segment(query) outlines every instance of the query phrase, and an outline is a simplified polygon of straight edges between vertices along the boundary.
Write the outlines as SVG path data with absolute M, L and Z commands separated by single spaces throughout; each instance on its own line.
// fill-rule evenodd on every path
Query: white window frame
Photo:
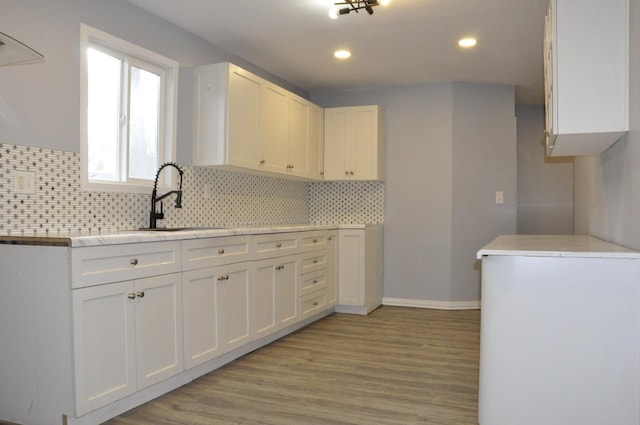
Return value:
M 89 47 L 97 47 L 101 50 L 110 54 L 115 53 L 127 57 L 133 62 L 139 61 L 157 69 L 163 73 L 163 101 L 161 106 L 158 154 L 158 167 L 163 163 L 176 160 L 176 139 L 178 75 L 179 63 L 173 60 L 82 23 L 80 45 L 81 43 L 80 104 L 80 117 L 81 189 L 87 191 L 126 192 L 131 193 L 149 193 L 153 186 L 153 181 L 142 180 L 138 179 L 122 182 L 115 182 L 95 180 L 90 180 L 88 174 L 88 72 L 87 52 Z M 162 179 L 159 183 L 159 187 L 172 187 L 172 173 L 163 173 Z

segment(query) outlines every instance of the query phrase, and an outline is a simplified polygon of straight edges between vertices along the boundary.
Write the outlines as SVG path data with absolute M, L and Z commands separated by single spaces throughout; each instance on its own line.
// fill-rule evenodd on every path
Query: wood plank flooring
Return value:
M 446 311 L 383 306 L 367 316 L 335 314 L 252 353 L 187 385 L 109 421 L 109 425 L 168 424 L 244 424 L 303 425 L 358 424 L 395 425 L 406 424 L 477 425 L 477 411 L 480 311 Z

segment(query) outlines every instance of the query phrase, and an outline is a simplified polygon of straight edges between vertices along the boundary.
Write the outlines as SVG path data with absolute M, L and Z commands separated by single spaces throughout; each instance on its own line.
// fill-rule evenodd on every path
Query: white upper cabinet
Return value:
M 251 170 L 307 179 L 321 179 L 321 162 L 318 156 L 322 139 L 322 129 L 323 109 L 280 87 L 230 63 L 221 63 L 196 68 L 195 74 L 194 143 L 193 165 L 230 167 L 239 170 Z
M 195 142 L 194 146 L 193 165 L 225 165 L 258 169 L 262 158 L 261 137 L 261 105 L 263 81 L 249 72 L 229 63 L 221 63 L 198 68 L 195 75 L 195 87 L 194 130 Z
M 263 150 L 262 161 L 262 168 L 266 171 L 281 173 L 286 173 L 289 169 L 288 155 L 289 135 L 289 109 L 290 95 L 288 91 L 274 84 L 264 81 L 262 105 L 262 146 Z
M 544 57 L 547 154 L 551 156 L 564 156 L 600 154 L 619 139 L 629 129 L 628 118 L 628 41 L 629 27 L 628 0 L 551 0 L 545 24 Z
M 325 109 L 324 154 L 324 180 L 384 180 L 384 141 L 382 125 L 382 112 L 380 107 L 376 105 L 368 106 L 329 108 Z

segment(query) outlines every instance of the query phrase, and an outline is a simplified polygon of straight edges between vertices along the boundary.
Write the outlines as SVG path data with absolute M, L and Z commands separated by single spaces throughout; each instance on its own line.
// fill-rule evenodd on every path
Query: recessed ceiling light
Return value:
M 339 12 L 337 7 L 331 7 L 329 10 L 328 14 L 331 19 L 337 19 L 339 15 Z
M 459 40 L 457 44 L 461 47 L 467 48 L 475 46 L 477 44 L 477 40 L 475 38 L 467 37 L 469 38 L 464 38 Z
M 391 0 L 380 0 L 379 3 L 383 6 L 385 6 L 389 5 L 389 4 Z
M 346 59 L 350 57 L 351 57 L 351 52 L 348 50 L 343 49 L 335 51 L 334 56 L 339 59 Z

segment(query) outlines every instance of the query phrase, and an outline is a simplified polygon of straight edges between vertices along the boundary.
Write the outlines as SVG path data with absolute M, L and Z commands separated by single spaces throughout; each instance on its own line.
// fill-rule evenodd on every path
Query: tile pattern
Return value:
M 330 223 L 348 224 L 357 223 L 378 223 L 383 222 L 384 184 L 377 182 L 340 182 L 314 183 L 238 173 L 224 170 L 185 166 L 183 186 L 183 209 L 174 209 L 171 201 L 165 202 L 165 218 L 160 224 L 167 226 L 231 226 Z M 0 143 L 0 233 L 19 231 L 132 229 L 147 226 L 150 195 L 100 192 L 85 192 L 80 189 L 80 157 L 79 153 Z M 17 194 L 14 190 L 15 171 L 30 171 L 36 173 L 36 194 Z
M 370 224 L 384 223 L 384 182 L 354 182 L 346 181 L 344 182 L 326 182 L 310 183 L 309 191 L 310 207 L 310 223 L 329 224 L 334 223 L 349 224 L 372 223 Z

